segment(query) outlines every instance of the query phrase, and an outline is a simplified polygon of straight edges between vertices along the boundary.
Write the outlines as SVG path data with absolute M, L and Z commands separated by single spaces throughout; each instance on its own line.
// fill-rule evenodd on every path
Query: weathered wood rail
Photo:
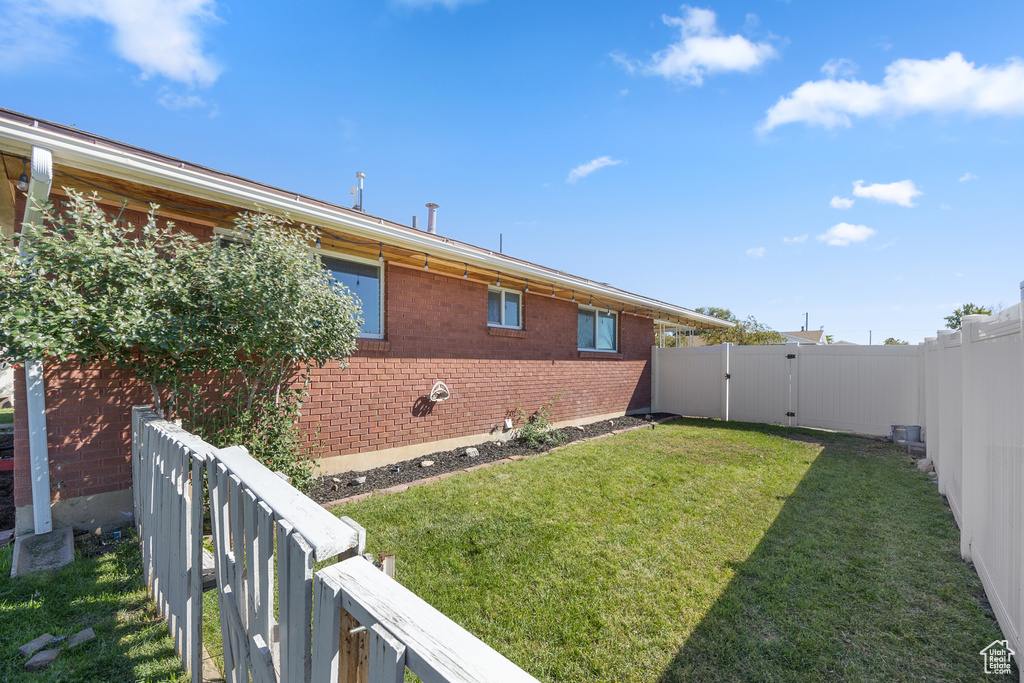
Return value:
M 194 682 L 202 681 L 202 559 L 204 483 L 208 496 L 226 681 L 230 683 L 335 683 L 402 681 L 406 667 L 426 683 L 477 681 L 532 681 L 536 680 L 365 560 L 365 531 L 351 519 L 335 517 L 255 460 L 240 446 L 217 450 L 144 406 L 133 408 L 133 475 L 136 521 L 147 585 L 174 637 L 176 650 Z M 336 561 L 314 573 L 314 562 Z

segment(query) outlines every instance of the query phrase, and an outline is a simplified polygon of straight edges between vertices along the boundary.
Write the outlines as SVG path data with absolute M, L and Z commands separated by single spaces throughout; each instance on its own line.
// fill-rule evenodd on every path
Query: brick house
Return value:
M 21 227 L 27 195 L 16 187 L 35 146 L 52 153 L 51 200 L 66 196 L 66 188 L 97 193 L 113 209 L 128 197 L 127 221 L 144 222 L 149 201 L 161 204 L 160 216 L 203 239 L 229 238 L 233 216 L 242 210 L 278 213 L 319 228 L 323 265 L 362 299 L 365 322 L 357 351 L 344 371 L 330 365 L 314 372 L 302 418 L 326 446 L 320 469 L 325 473 L 359 470 L 498 438 L 506 431 L 502 423 L 520 406 L 531 412 L 560 393 L 551 418 L 562 426 L 650 410 L 651 356 L 655 324 L 680 329 L 719 327 L 728 323 L 679 307 L 366 214 L 6 110 L 0 109 L 0 140 L 5 184 L 0 190 L 0 222 L 6 239 Z M 54 522 L 87 527 L 120 520 L 131 510 L 130 406 L 152 400 L 146 385 L 112 368 L 44 363 L 46 450 L 49 460 L 51 506 Z M 18 533 L 32 528 L 30 454 L 24 369 L 15 377 L 15 499 Z M 426 399 L 436 381 L 446 382 L 452 397 L 441 404 Z

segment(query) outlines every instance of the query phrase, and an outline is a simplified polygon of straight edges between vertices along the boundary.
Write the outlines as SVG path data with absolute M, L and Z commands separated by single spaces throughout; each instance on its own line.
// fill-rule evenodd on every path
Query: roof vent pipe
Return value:
M 432 203 L 427 203 L 426 206 L 428 209 L 427 232 L 431 234 L 436 234 L 436 216 L 439 205 Z
M 413 229 L 418 229 L 418 216 L 414 215 L 412 217 L 412 221 L 411 225 Z
M 356 172 L 357 183 L 353 187 L 350 192 L 355 197 L 353 209 L 362 212 L 364 211 L 363 206 L 363 193 L 365 174 L 364 172 Z

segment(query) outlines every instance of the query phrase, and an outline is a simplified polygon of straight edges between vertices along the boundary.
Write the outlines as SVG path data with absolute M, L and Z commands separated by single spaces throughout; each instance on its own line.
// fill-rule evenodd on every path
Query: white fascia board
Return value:
M 37 145 L 52 149 L 55 163 L 143 184 L 249 210 L 287 214 L 290 219 L 329 229 L 338 229 L 402 248 L 429 253 L 443 259 L 483 267 L 542 284 L 553 283 L 562 288 L 613 300 L 619 305 L 636 306 L 719 327 L 730 327 L 734 324 L 676 306 L 532 264 L 511 259 L 478 247 L 449 241 L 442 237 L 410 229 L 408 233 L 385 225 L 383 219 L 355 216 L 302 200 L 299 195 L 262 189 L 224 177 L 214 177 L 201 170 L 138 156 L 124 150 L 114 149 L 96 140 L 88 141 L 65 135 L 47 128 L 31 126 L 0 119 L 0 139 L 8 140 L 19 148 Z

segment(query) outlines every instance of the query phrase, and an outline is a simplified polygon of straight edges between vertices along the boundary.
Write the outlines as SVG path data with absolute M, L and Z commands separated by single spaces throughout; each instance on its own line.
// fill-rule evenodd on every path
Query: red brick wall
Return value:
M 555 422 L 650 407 L 650 350 L 654 329 L 650 319 L 620 315 L 620 354 L 592 354 L 582 359 L 577 349 L 577 304 L 530 293 L 523 298 L 524 337 L 518 338 L 492 335 L 487 325 L 487 285 L 418 270 L 389 266 L 385 273 L 386 307 L 386 351 L 361 351 L 341 373 L 335 363 L 313 373 L 310 402 L 304 407 L 303 424 L 320 427 L 320 435 L 332 455 L 393 447 L 484 433 L 496 427 L 520 405 L 530 413 L 561 393 L 551 415 Z M 453 396 L 447 401 L 432 405 L 425 399 L 435 381 L 445 381 Z
M 396 447 L 489 432 L 521 406 L 529 413 L 561 394 L 551 414 L 555 422 L 650 407 L 652 321 L 630 315 L 620 316 L 619 354 L 581 354 L 577 350 L 577 304 L 530 293 L 523 298 L 523 332 L 493 334 L 487 323 L 487 285 L 389 264 L 385 274 L 385 341 L 366 344 L 343 371 L 335 363 L 312 373 L 311 399 L 303 408 L 303 425 L 319 429 L 326 456 Z M 146 385 L 109 367 L 83 369 L 74 364 L 46 366 L 47 420 L 51 465 L 51 491 L 56 500 L 123 489 L 130 486 L 130 406 L 152 401 Z M 30 504 L 27 422 L 24 410 L 18 409 L 15 422 L 15 505 Z M 453 395 L 448 401 L 432 405 L 425 398 L 437 380 L 445 381 Z M 16 404 L 24 407 L 24 374 L 18 370 Z M 178 223 L 196 234 L 208 236 L 211 229 Z

